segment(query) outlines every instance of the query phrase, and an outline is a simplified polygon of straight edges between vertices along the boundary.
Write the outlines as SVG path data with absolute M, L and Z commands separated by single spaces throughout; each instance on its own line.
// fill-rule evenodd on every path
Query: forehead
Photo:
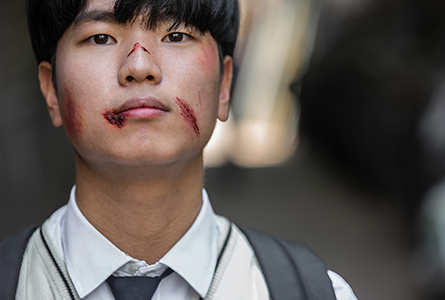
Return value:
M 207 13 L 202 14 L 209 8 L 207 6 L 200 3 L 201 0 L 191 0 L 188 2 L 181 2 L 185 0 L 128 0 L 124 1 L 116 0 L 88 0 L 85 4 L 85 8 L 80 11 L 71 24 L 71 28 L 75 28 L 90 21 L 104 21 L 124 25 L 133 24 L 137 21 L 145 30 L 155 30 L 162 26 L 167 26 L 169 30 L 185 27 L 197 33 L 204 34 L 209 31 L 207 19 L 209 17 Z M 192 5 L 195 9 L 189 9 L 188 5 Z
M 109 11 L 113 11 L 113 9 L 115 2 L 114 0 L 89 0 L 87 5 L 86 7 L 86 11 L 96 10 Z

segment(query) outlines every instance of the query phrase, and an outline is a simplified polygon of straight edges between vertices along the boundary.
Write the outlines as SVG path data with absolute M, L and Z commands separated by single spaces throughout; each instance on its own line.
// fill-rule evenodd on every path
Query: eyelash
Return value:
M 192 39 L 193 37 L 188 34 L 180 32 L 174 32 L 167 35 L 163 38 L 163 41 L 170 43 L 179 43 L 184 41 L 185 40 Z M 181 35 L 181 40 L 179 41 L 173 41 L 170 39 L 174 36 L 172 35 Z
M 113 44 L 117 42 L 112 36 L 105 34 L 98 34 L 90 37 L 85 41 L 87 41 L 93 44 L 98 45 L 106 45 Z M 169 43 L 180 43 L 193 38 L 191 35 L 185 33 L 179 32 L 174 32 L 165 36 L 162 40 L 163 41 Z M 173 37 L 173 35 L 180 35 L 181 39 L 179 41 L 175 41 L 171 40 Z M 100 43 L 97 39 L 103 39 L 106 38 L 106 40 L 104 43 Z
M 117 42 L 112 36 L 105 34 L 98 34 L 92 36 L 87 39 L 88 42 L 98 45 L 106 45 L 113 44 Z M 107 38 L 105 42 L 106 43 L 100 43 L 95 39 L 97 38 Z

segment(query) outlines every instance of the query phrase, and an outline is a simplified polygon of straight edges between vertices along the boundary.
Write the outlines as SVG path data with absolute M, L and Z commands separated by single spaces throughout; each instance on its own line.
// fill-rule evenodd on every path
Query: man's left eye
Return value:
M 165 38 L 164 36 L 164 41 L 172 43 L 175 43 L 182 42 L 190 38 L 190 36 L 184 33 L 176 32 L 168 34 Z
M 111 44 L 116 42 L 116 40 L 112 37 L 108 35 L 104 34 L 100 34 L 92 36 L 87 40 L 90 42 L 94 44 L 103 45 Z

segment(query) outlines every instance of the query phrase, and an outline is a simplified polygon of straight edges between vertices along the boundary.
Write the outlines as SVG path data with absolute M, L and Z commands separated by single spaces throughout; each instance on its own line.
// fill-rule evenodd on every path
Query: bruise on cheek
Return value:
M 220 58 L 219 57 L 217 51 L 217 47 L 214 42 L 213 44 L 211 39 L 207 39 L 202 45 L 201 52 L 199 56 L 199 60 L 201 65 L 204 67 L 209 68 L 214 68 L 215 66 L 215 60 Z
M 199 128 L 197 124 L 197 120 L 193 109 L 192 108 L 188 103 L 181 99 L 177 97 L 176 98 L 176 102 L 178 106 L 179 106 L 181 110 L 181 114 L 186 122 L 192 127 L 197 136 L 199 136 L 200 132 Z
M 80 115 L 78 111 L 78 107 L 72 94 L 70 90 L 66 87 L 64 87 L 65 105 L 63 112 L 63 118 L 66 129 L 70 136 L 76 138 L 82 131 L 82 120 Z
M 134 44 L 133 48 L 127 56 L 128 58 L 136 49 L 141 48 L 141 49 L 149 54 L 150 54 L 150 52 L 138 42 Z
M 112 110 L 113 111 L 107 111 L 103 113 L 103 116 L 104 118 L 107 122 L 115 127 L 120 129 L 124 127 L 126 119 L 126 117 L 125 112 L 118 113 Z

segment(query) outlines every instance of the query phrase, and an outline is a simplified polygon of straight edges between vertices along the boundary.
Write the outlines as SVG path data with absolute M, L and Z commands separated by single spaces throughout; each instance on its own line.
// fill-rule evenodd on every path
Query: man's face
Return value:
M 101 164 L 113 161 L 127 164 L 164 163 L 200 154 L 211 135 L 217 117 L 224 121 L 227 117 L 232 69 L 230 57 L 224 60 L 224 76 L 221 75 L 217 46 L 210 34 L 204 34 L 182 27 L 168 32 L 169 24 L 160 24 L 157 29 L 148 31 L 142 28 L 139 19 L 132 25 L 120 25 L 105 17 L 112 11 L 113 3 L 107 0 L 92 0 L 83 16 L 69 28 L 58 42 L 56 58 L 57 94 L 52 88 L 49 63 L 45 62 L 40 65 L 39 72 L 41 87 L 46 99 L 54 125 L 59 126 L 63 124 L 76 151 L 83 160 Z

